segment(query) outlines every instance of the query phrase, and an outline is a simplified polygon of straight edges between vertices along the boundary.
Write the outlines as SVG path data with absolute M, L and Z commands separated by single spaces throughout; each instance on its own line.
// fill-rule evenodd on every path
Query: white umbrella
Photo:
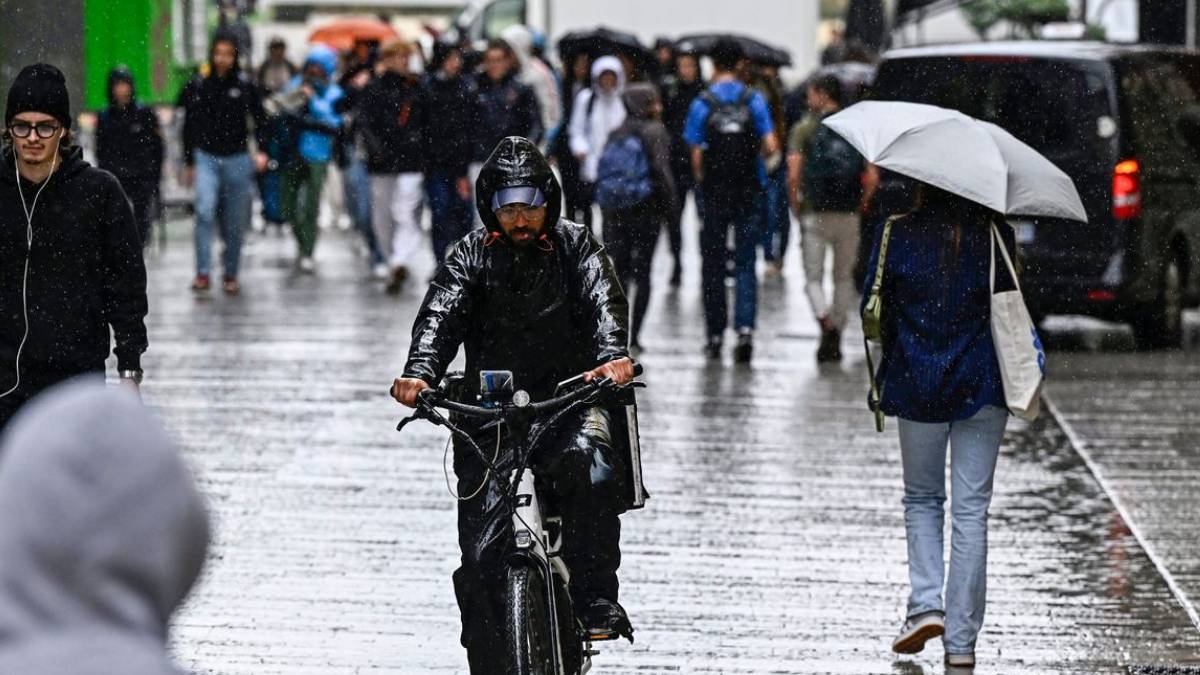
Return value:
M 869 101 L 858 103 L 825 119 L 823 123 L 842 136 L 873 164 L 932 185 L 1007 215 L 1058 217 L 1087 222 L 1087 216 L 1075 186 L 1069 177 L 1041 154 L 996 125 L 976 119 L 956 111 L 929 105 L 888 101 Z

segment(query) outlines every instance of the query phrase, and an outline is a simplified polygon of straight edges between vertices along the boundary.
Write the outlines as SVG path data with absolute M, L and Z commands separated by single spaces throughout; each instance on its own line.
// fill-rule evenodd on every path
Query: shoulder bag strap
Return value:
M 864 335 L 864 346 L 867 360 L 870 388 L 868 404 L 874 416 L 876 429 L 881 434 L 884 430 L 884 423 L 885 417 L 881 409 L 881 389 L 878 384 L 878 372 L 875 366 L 869 342 Z M 885 223 L 881 237 L 880 248 L 876 271 L 871 290 L 871 295 L 878 296 L 881 292 L 889 241 L 892 225 L 904 216 L 902 214 L 889 217 Z

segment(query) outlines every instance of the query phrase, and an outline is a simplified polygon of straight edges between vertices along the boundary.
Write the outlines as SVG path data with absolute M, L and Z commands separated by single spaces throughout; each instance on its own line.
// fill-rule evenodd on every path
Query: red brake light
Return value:
M 1140 185 L 1140 166 L 1137 160 L 1126 160 L 1117 164 L 1114 169 L 1112 194 L 1113 202 L 1113 217 L 1119 220 L 1134 218 L 1140 216 L 1142 209 L 1142 199 Z

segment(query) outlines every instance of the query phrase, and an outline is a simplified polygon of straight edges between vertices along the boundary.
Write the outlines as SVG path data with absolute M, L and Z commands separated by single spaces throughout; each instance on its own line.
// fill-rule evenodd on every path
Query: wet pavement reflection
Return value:
M 413 425 L 401 437 L 393 429 L 402 412 L 384 392 L 402 365 L 412 318 L 423 291 L 415 282 L 394 298 L 364 279 L 365 263 L 349 253 L 349 237 L 328 232 L 319 247 L 317 276 L 298 276 L 291 271 L 291 239 L 258 235 L 248 247 L 243 297 L 196 300 L 186 290 L 192 266 L 186 228 L 177 223 L 169 247 L 150 259 L 152 321 L 145 396 L 180 436 L 218 515 L 212 565 L 175 629 L 175 650 L 194 670 L 225 675 L 466 672 L 450 578 L 457 559 L 453 501 L 446 491 L 442 463 L 445 434 L 429 426 Z M 789 257 L 785 280 L 764 285 L 756 359 L 750 367 L 704 361 L 693 226 L 683 288 L 672 292 L 661 274 L 644 334 L 647 389 L 642 399 L 643 446 L 651 500 L 646 510 L 625 516 L 621 597 L 638 629 L 636 645 L 603 646 L 594 673 L 944 673 L 940 644 L 913 658 L 898 658 L 887 649 L 903 615 L 907 587 L 899 462 L 893 421 L 884 435 L 875 434 L 866 407 L 859 334 L 846 336 L 847 363 L 822 369 L 815 365 L 817 327 L 808 315 L 798 260 Z M 1200 661 L 1200 636 L 1059 428 L 1047 420 L 1028 428 L 1013 424 L 1000 461 L 992 522 L 989 606 L 975 673 L 1122 673 L 1129 663 L 1183 663 Z

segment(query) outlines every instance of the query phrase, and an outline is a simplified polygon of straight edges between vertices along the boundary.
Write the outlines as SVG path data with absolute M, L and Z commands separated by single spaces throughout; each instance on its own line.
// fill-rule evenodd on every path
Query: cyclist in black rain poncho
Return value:
M 420 390 L 439 384 L 461 344 L 466 348 L 466 383 L 476 383 L 480 369 L 512 370 L 516 387 L 527 391 L 535 401 L 551 397 L 557 383 L 584 372 L 623 384 L 633 378 L 633 365 L 628 356 L 627 302 L 608 256 L 586 228 L 561 218 L 561 189 L 547 162 L 533 143 L 522 137 L 503 138 L 484 166 L 476 184 L 476 205 L 486 227 L 473 231 L 453 246 L 430 286 L 414 325 L 412 343 L 403 376 L 394 382 L 392 394 L 399 401 L 412 407 Z M 623 609 L 617 604 L 620 516 L 627 506 L 623 501 L 624 459 L 613 449 L 607 410 L 595 407 L 561 423 L 536 450 L 533 463 L 564 519 L 564 556 L 572 572 L 571 595 L 578 614 L 587 628 L 605 629 L 631 638 L 632 629 Z M 453 578 L 463 623 L 462 643 L 467 649 L 472 673 L 491 673 L 503 648 L 503 575 L 512 544 L 510 512 L 504 503 L 499 481 L 485 479 L 486 468 L 474 452 L 456 439 L 454 463 L 460 497 L 468 496 L 484 485 L 477 496 L 459 502 L 458 521 L 462 563 Z M 495 430 L 480 433 L 478 443 L 487 453 L 498 444 Z M 506 476 L 513 458 L 500 446 L 496 468 Z

